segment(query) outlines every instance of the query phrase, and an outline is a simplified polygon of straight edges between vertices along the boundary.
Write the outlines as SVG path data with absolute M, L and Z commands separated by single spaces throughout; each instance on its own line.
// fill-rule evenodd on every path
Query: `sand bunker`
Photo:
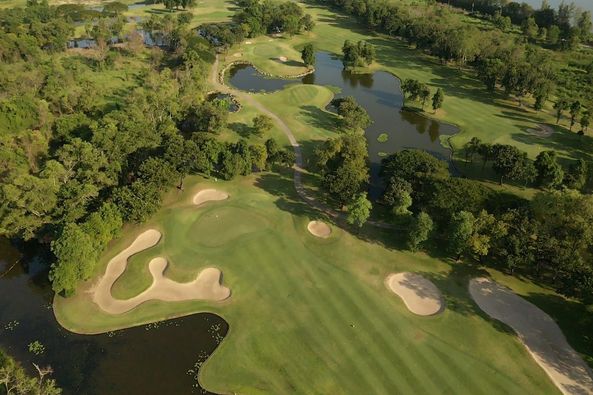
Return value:
M 388 275 L 385 281 L 387 288 L 399 296 L 404 302 L 407 308 L 413 313 L 418 315 L 427 316 L 436 314 L 442 311 L 444 307 L 443 299 L 439 290 L 432 282 L 418 274 L 406 272 L 401 273 L 396 273 Z
M 547 138 L 551 136 L 554 132 L 554 128 L 548 125 L 544 124 L 538 124 L 538 128 L 531 128 L 527 130 L 528 132 L 529 133 L 535 136 L 542 138 Z
M 251 41 L 247 41 L 246 40 L 245 44 L 249 45 L 253 43 Z
M 493 318 L 503 322 L 513 328 L 521 341 L 536 361 L 544 370 L 563 394 L 593 394 L 593 374 L 589 368 L 574 349 L 572 349 L 558 326 L 550 316 L 536 306 L 517 295 L 508 289 L 487 278 L 477 278 L 471 280 L 469 284 L 469 290 L 472 297 L 481 309 Z
M 287 62 L 287 58 L 283 56 L 282 56 L 278 57 L 278 59 L 279 61 L 285 63 L 283 62 Z
M 229 199 L 229 195 L 225 192 L 214 189 L 205 189 L 200 191 L 194 195 L 193 201 L 194 205 L 198 205 L 198 206 L 210 201 L 217 201 Z
M 143 292 L 132 298 L 124 300 L 114 299 L 111 293 L 111 289 L 116 280 L 124 273 L 130 256 L 156 245 L 161 238 L 161 234 L 156 230 L 147 230 L 136 238 L 131 245 L 109 261 L 104 275 L 94 289 L 93 300 L 101 309 L 111 314 L 122 314 L 149 300 L 158 300 L 172 302 L 190 300 L 203 300 L 220 301 L 226 299 L 230 296 L 230 289 L 220 284 L 222 274 L 220 270 L 215 268 L 207 268 L 201 271 L 194 281 L 186 283 L 179 283 L 164 277 L 163 273 L 168 263 L 165 258 L 159 257 L 152 259 L 149 263 L 149 270 L 153 278 L 151 286 Z
M 310 221 L 307 226 L 308 231 L 312 234 L 317 237 L 324 238 L 328 238 L 331 234 L 331 230 L 330 226 L 325 223 L 321 221 Z

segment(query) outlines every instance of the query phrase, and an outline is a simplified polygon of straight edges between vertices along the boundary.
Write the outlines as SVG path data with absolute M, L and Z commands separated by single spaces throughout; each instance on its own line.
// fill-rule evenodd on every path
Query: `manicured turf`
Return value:
M 229 336 L 202 369 L 201 381 L 209 390 L 225 393 L 379 394 L 412 393 L 490 394 L 499 393 L 557 393 L 555 389 L 512 334 L 480 313 L 467 294 L 468 271 L 422 254 L 403 253 L 382 245 L 385 235 L 378 233 L 362 233 L 362 240 L 336 227 L 329 240 L 317 239 L 308 233 L 306 226 L 310 218 L 316 218 L 295 195 L 291 178 L 272 174 L 265 174 L 227 183 L 202 182 L 179 194 L 176 190 L 168 198 L 168 204 L 144 227 L 127 228 L 122 239 L 114 242 L 97 273 L 102 271 L 107 260 L 129 243 L 143 228 L 156 227 L 164 233 L 160 246 L 133 257 L 128 273 L 117 282 L 118 296 L 130 296 L 148 286 L 147 261 L 161 253 L 171 261 L 165 275 L 177 281 L 189 281 L 206 266 L 220 267 L 224 274 L 224 283 L 233 290 L 230 300 L 217 304 L 198 302 L 165 303 L 149 302 L 128 313 L 112 316 L 103 313 L 93 304 L 87 291 L 93 281 L 82 287 L 73 298 L 55 300 L 55 314 L 65 327 L 82 332 L 100 332 L 182 314 L 206 310 L 221 314 L 230 324 Z M 393 271 L 418 271 L 432 279 L 444 294 L 448 307 L 442 315 L 434 317 L 418 317 L 411 314 L 402 302 L 384 287 L 384 276 Z M 196 189 L 214 187 L 230 192 L 231 199 L 196 208 L 191 205 L 191 198 Z

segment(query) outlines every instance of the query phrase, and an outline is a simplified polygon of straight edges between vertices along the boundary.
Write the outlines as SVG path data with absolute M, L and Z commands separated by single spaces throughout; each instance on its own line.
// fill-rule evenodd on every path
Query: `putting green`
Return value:
M 242 238 L 268 228 L 268 224 L 265 218 L 249 211 L 241 208 L 227 206 L 225 207 L 218 207 L 208 210 L 202 215 L 192 224 L 186 237 L 196 241 L 199 245 L 207 247 L 219 247 L 229 243 L 237 242 Z
M 556 389 L 522 346 L 513 332 L 486 317 L 473 303 L 467 291 L 467 281 L 474 273 L 422 254 L 402 253 L 393 247 L 393 233 L 370 229 L 356 237 L 334 226 L 331 237 L 326 239 L 312 237 L 307 228 L 308 222 L 321 218 L 295 195 L 291 174 L 267 174 L 248 177 L 232 182 L 207 183 L 197 178 L 186 180 L 186 192 L 172 191 L 164 208 L 148 223 L 140 227 L 127 227 L 121 239 L 114 242 L 97 270 L 97 276 L 104 272 L 106 263 L 145 229 L 157 228 L 164 236 L 158 245 L 133 257 L 117 283 L 119 294 L 137 295 L 151 283 L 147 265 L 152 258 L 163 256 L 170 262 L 164 276 L 176 282 L 190 282 L 205 267 L 219 268 L 224 274 L 224 285 L 232 290 L 234 296 L 222 302 L 191 301 L 175 302 L 149 301 L 124 314 L 112 315 L 102 312 L 92 300 L 89 292 L 96 278 L 81 286 L 75 296 L 67 299 L 56 297 L 53 309 L 59 322 L 68 329 L 84 333 L 96 333 L 201 311 L 211 311 L 224 317 L 230 325 L 229 335 L 201 369 L 200 379 L 205 388 L 220 393 L 279 394 L 383 394 L 406 393 L 494 394 L 557 393 Z M 421 317 L 410 314 L 404 303 L 384 286 L 384 278 L 390 272 L 414 271 L 431 280 L 446 299 L 447 309 L 435 317 Z M 232 198 L 196 208 L 192 202 L 195 192 L 205 188 L 224 189 Z

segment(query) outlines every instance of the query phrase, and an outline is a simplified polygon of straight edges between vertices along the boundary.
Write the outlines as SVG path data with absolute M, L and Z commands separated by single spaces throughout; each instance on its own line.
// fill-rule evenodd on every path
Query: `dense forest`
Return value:
M 33 239 L 49 246 L 56 258 L 49 275 L 55 291 L 72 293 L 78 280 L 90 277 L 101 253 L 108 242 L 119 233 L 124 221 L 142 222 L 160 207 L 163 192 L 174 186 L 182 188 L 184 175 L 198 173 L 228 179 L 266 168 L 274 164 L 291 164 L 293 156 L 272 140 L 264 145 L 250 145 L 243 141 L 224 143 L 218 141 L 215 135 L 225 127 L 229 109 L 228 99 L 208 100 L 204 88 L 206 69 L 214 56 L 208 44 L 187 27 L 183 19 L 170 16 L 148 18 L 144 23 L 144 31 L 157 32 L 163 37 L 163 46 L 146 48 L 133 32 L 115 41 L 108 38 L 121 32 L 121 28 L 111 29 L 120 18 L 110 12 L 100 14 L 91 31 L 97 44 L 93 51 L 66 53 L 67 44 L 73 32 L 70 15 L 78 16 L 78 7 L 49 6 L 45 3 L 30 2 L 28 7 L 1 11 L 2 28 L 0 34 L 1 47 L 0 108 L 0 176 L 1 180 L 0 235 L 25 241 Z M 127 92 L 120 94 L 117 87 L 104 86 L 103 80 L 122 73 L 134 73 L 133 78 L 124 77 Z

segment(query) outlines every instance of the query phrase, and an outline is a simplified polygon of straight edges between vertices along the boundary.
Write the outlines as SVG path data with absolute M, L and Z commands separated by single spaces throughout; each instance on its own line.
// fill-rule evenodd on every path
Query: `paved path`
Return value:
M 293 167 L 294 171 L 293 179 L 295 188 L 300 197 L 308 204 L 312 207 L 328 215 L 336 220 L 345 220 L 346 216 L 343 212 L 339 212 L 324 204 L 308 193 L 302 182 L 302 176 L 305 170 L 301 148 L 293 132 L 281 118 L 258 101 L 249 93 L 234 89 L 228 86 L 221 81 L 219 67 L 219 57 L 217 56 L 211 70 L 210 83 L 214 89 L 223 93 L 231 94 L 242 101 L 251 105 L 259 111 L 274 120 L 281 130 L 287 137 L 295 153 L 295 163 Z M 378 227 L 388 229 L 394 229 L 393 225 L 379 221 L 369 221 L 366 223 Z

